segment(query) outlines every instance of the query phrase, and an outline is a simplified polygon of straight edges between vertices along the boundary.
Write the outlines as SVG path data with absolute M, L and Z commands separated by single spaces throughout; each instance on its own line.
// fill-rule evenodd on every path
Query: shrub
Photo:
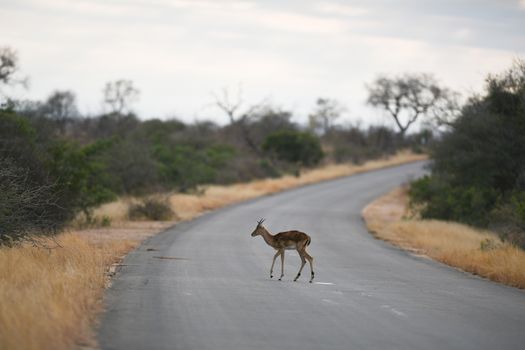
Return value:
M 31 234 L 51 234 L 57 232 L 80 211 L 84 211 L 88 220 L 93 207 L 114 198 L 114 194 L 107 185 L 105 165 L 96 158 L 110 146 L 107 142 L 100 141 L 84 146 L 61 139 L 49 138 L 47 134 L 40 134 L 28 120 L 10 111 L 0 111 L 0 194 L 0 241 L 7 239 L 11 242 L 21 240 Z
M 292 163 L 300 164 L 306 166 L 312 166 L 319 163 L 323 156 L 323 152 L 318 138 L 311 134 L 306 132 L 301 132 L 289 130 L 283 130 L 271 134 L 266 138 L 263 144 L 263 150 L 267 152 L 275 154 L 278 159 Z
M 525 249 L 525 191 L 521 192 L 516 192 L 511 195 L 509 200 L 504 200 L 491 211 L 489 219 L 489 228 L 499 233 L 501 237 Z
M 60 194 L 60 199 L 59 204 L 63 207 L 70 209 L 70 216 L 66 220 L 72 219 L 75 214 L 80 211 L 85 215 L 87 221 L 91 220 L 91 212 L 93 208 L 103 203 L 114 199 L 115 195 L 110 186 L 105 163 L 99 160 L 98 156 L 106 150 L 111 144 L 105 141 L 98 141 L 86 146 L 81 146 L 73 142 L 59 140 L 51 143 L 48 150 L 47 160 L 45 165 L 51 175 L 55 178 L 57 189 Z
M 139 203 L 131 205 L 128 211 L 128 215 L 131 220 L 144 220 L 146 219 L 156 221 L 166 221 L 172 219 L 175 215 L 170 206 L 167 200 L 162 200 L 154 198 L 148 198 L 143 200 Z
M 57 199 L 52 185 L 32 182 L 29 176 L 29 170 L 17 166 L 12 162 L 7 159 L 0 159 L 0 245 L 5 244 L 10 246 L 24 239 L 30 235 L 37 234 L 53 234 L 60 226 L 61 222 L 56 220 L 56 213 L 57 209 L 55 206 Z
M 218 171 L 226 166 L 227 162 L 236 154 L 230 146 L 217 145 L 203 149 L 198 149 L 188 145 L 178 145 L 172 146 L 164 144 L 156 144 L 154 147 L 154 154 L 159 163 L 159 172 L 166 183 L 171 186 L 182 192 L 194 189 L 200 184 L 213 183 L 217 177 Z
M 427 176 L 412 183 L 409 193 L 411 198 L 412 205 L 416 207 L 423 203 L 419 208 L 421 217 L 426 219 L 437 218 L 445 220 L 458 221 L 468 224 L 482 227 L 488 225 L 489 221 L 489 215 L 497 199 L 497 193 L 492 189 L 472 186 L 468 187 L 452 186 L 446 182 L 434 177 Z
M 51 234 L 56 232 L 63 224 L 68 214 L 68 209 L 59 205 L 59 193 L 54 179 L 49 177 L 45 170 L 41 153 L 36 145 L 36 139 L 35 132 L 27 121 L 10 112 L 0 111 L 0 244 L 11 245 L 33 234 Z

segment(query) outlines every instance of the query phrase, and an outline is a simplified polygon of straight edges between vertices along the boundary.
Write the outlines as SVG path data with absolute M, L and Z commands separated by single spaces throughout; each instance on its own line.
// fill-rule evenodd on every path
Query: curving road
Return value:
M 218 350 L 261 349 L 523 349 L 525 345 L 525 292 L 490 282 L 425 259 L 418 258 L 371 237 L 367 232 L 360 216 L 362 207 L 383 193 L 412 177 L 422 174 L 422 162 L 367 173 L 288 191 L 219 210 L 173 228 L 147 241 L 137 250 L 129 254 L 106 296 L 107 309 L 98 333 L 102 349 L 213 349 Z M 266 227 L 274 233 L 289 229 L 299 229 L 312 235 L 312 243 L 308 250 L 315 259 L 316 283 L 308 284 L 309 270 L 307 265 L 299 282 L 292 282 L 300 263 L 297 253 L 287 251 L 284 281 L 269 280 L 269 270 L 273 252 L 260 237 L 251 238 L 250 234 L 260 216 L 266 218 Z

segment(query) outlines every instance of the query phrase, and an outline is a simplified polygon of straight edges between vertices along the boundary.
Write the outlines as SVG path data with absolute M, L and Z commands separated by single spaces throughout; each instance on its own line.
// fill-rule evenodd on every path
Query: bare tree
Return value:
M 78 116 L 78 111 L 76 105 L 76 98 L 75 94 L 71 91 L 54 91 L 48 98 L 43 106 L 43 110 L 46 116 L 56 121 L 62 134 L 64 133 L 66 124 L 68 119 L 74 117 Z
M 0 192 L 2 195 L 0 199 L 0 233 L 0 245 L 13 245 L 22 240 L 32 240 L 30 234 L 51 234 L 56 232 L 58 225 L 55 221 L 52 211 L 56 206 L 55 202 L 56 200 L 52 185 L 36 184 L 32 181 L 28 170 L 18 166 L 11 160 L 0 155 Z
M 371 85 L 367 86 L 369 94 L 367 104 L 384 109 L 394 120 L 399 130 L 400 135 L 404 136 L 409 127 L 418 120 L 419 117 L 424 117 L 429 115 L 434 111 L 436 106 L 447 98 L 447 94 L 445 89 L 439 86 L 433 76 L 426 74 L 406 74 L 402 76 L 391 78 L 384 76 L 378 77 Z
M 122 115 L 125 111 L 129 111 L 131 104 L 137 101 L 140 93 L 138 89 L 133 86 L 133 82 L 129 80 L 120 79 L 115 81 L 106 83 L 104 90 L 104 102 L 110 109 L 110 113 L 113 114 Z
M 18 57 L 16 51 L 8 47 L 0 47 L 0 82 L 4 84 L 8 84 L 12 83 L 13 78 L 18 69 Z
M 223 88 L 219 94 L 214 93 L 213 95 L 215 100 L 214 104 L 228 116 L 230 125 L 236 124 L 235 123 L 239 117 L 238 113 L 243 103 L 242 94 L 242 89 L 240 85 L 237 90 L 236 96 L 234 100 L 231 99 L 231 94 L 227 88 Z
M 339 103 L 339 102 L 333 99 L 323 98 L 318 98 L 316 102 L 316 106 L 314 112 L 309 115 L 309 125 L 311 129 L 317 132 L 322 134 L 326 134 L 332 129 L 334 125 L 336 120 L 340 117 L 344 109 Z
M 431 115 L 434 120 L 430 121 L 438 127 L 442 127 L 447 128 L 451 127 L 456 119 L 461 113 L 460 94 L 454 91 L 447 89 L 442 89 L 441 93 L 441 97 L 436 103 L 431 110 Z
M 239 130 L 242 137 L 245 142 L 255 153 L 260 154 L 261 152 L 251 135 L 248 125 L 250 119 L 255 115 L 257 111 L 263 109 L 266 105 L 266 101 L 253 105 L 242 112 L 242 107 L 244 103 L 242 96 L 242 87 L 239 85 L 235 99 L 232 99 L 228 89 L 224 88 L 221 90 L 221 94 L 214 94 L 215 101 L 214 105 L 224 112 L 228 116 L 230 124 L 234 129 Z
M 17 52 L 13 49 L 9 47 L 0 47 L 0 88 L 2 85 L 6 86 L 10 86 L 21 85 L 26 87 L 28 83 L 28 79 L 17 76 L 17 73 L 19 69 L 18 58 Z M 0 97 L 5 96 L 0 89 Z

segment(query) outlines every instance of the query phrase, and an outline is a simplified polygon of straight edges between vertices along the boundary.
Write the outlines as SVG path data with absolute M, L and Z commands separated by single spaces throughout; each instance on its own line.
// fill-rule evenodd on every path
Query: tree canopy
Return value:
M 501 233 L 525 245 L 525 161 L 525 64 L 518 60 L 513 67 L 502 74 L 489 76 L 485 95 L 471 98 L 470 102 L 465 105 L 456 121 L 451 124 L 451 128 L 432 149 L 432 174 L 414 183 L 411 190 L 412 201 L 416 204 L 423 205 L 422 215 L 426 218 L 435 218 L 458 221 L 480 226 L 506 227 Z M 518 232 L 522 233 L 521 237 L 516 236 Z

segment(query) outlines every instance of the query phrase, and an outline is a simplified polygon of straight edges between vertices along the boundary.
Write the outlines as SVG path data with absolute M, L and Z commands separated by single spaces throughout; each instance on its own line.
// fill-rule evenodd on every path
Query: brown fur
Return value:
M 306 248 L 311 242 L 310 236 L 303 232 L 295 230 L 281 232 L 273 236 L 261 223 L 265 220 L 260 220 L 251 235 L 253 237 L 261 235 L 267 244 L 274 248 L 277 252 L 274 256 L 270 272 L 270 277 L 273 278 L 273 269 L 276 259 L 280 254 L 281 258 L 281 277 L 278 279 L 281 280 L 284 275 L 284 250 L 296 249 L 301 259 L 302 265 L 294 281 L 298 279 L 307 259 L 311 269 L 311 276 L 310 283 L 312 282 L 314 277 L 313 264 L 313 258 L 306 252 Z

